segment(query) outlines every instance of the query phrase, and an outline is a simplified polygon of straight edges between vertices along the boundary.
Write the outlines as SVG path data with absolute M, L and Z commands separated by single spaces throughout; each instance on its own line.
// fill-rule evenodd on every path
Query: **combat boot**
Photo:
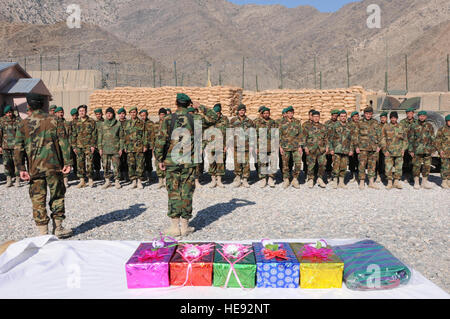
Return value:
M 162 178 L 158 178 L 158 182 L 157 189 L 160 189 L 164 187 L 163 179 Z
M 266 187 L 267 183 L 267 181 L 265 177 L 261 179 L 260 188 L 262 188 Z
M 89 178 L 88 182 L 88 186 L 91 188 L 95 187 L 94 186 L 94 182 L 93 178 Z
M 195 231 L 194 227 L 190 227 L 188 226 L 189 220 L 184 218 L 181 218 L 181 225 L 180 229 L 181 233 L 181 236 L 186 236 L 194 232 Z
M 370 177 L 369 180 L 369 188 L 375 189 L 379 190 L 380 189 L 378 185 L 374 183 L 374 177 Z
M 428 178 L 428 177 L 425 178 L 424 176 L 422 179 L 422 185 L 421 183 L 422 188 L 427 189 L 431 189 L 433 188 L 431 184 L 429 183 Z
M 339 178 L 338 187 L 343 189 L 347 189 L 347 185 L 345 185 L 345 182 L 343 177 L 341 178 Z
M 180 222 L 180 218 L 176 217 L 177 218 L 171 218 L 171 225 L 166 231 L 165 229 L 165 234 L 169 236 L 176 237 L 180 236 L 181 235 L 179 223 Z
M 309 179 L 307 183 L 307 185 L 309 188 L 313 188 L 314 186 L 314 180 L 313 179 Z
M 389 178 L 386 188 L 387 190 L 391 190 L 393 187 L 392 179 L 391 181 Z
M 360 190 L 364 190 L 365 186 L 365 181 L 364 180 L 360 180 L 359 183 L 359 188 Z
M 289 178 L 284 178 L 283 181 L 283 186 L 282 184 L 283 189 L 287 189 L 289 186 L 290 185 Z
M 137 180 L 135 179 L 134 178 L 131 182 L 130 188 L 133 189 L 137 188 Z
M 332 188 L 333 189 L 337 189 L 338 187 L 338 178 L 336 178 L 338 177 L 334 178 L 330 184 L 330 185 Z
M 12 183 L 12 178 L 9 176 L 7 176 L 6 179 L 6 185 L 4 186 L 8 187 L 12 187 L 13 186 Z
M 139 189 L 143 189 L 144 187 L 141 180 L 139 179 L 137 179 L 137 188 Z
M 80 182 L 76 187 L 77 188 L 84 188 L 85 186 L 85 180 L 86 179 L 82 178 L 81 177 Z
M 116 189 L 120 189 L 121 187 L 121 185 L 119 179 L 116 179 L 115 182 L 115 187 Z
M 319 177 L 317 180 L 317 185 L 318 183 L 319 187 L 324 188 L 326 188 L 326 184 L 324 183 L 323 179 Z
M 298 177 L 294 177 L 291 183 L 291 186 L 297 189 L 300 189 L 300 185 L 298 179 Z
M 240 176 L 236 176 L 233 182 L 233 186 L 236 188 L 240 187 L 241 185 L 241 178 Z
M 53 234 L 59 238 L 60 239 L 68 238 L 69 237 L 73 235 L 73 234 L 72 230 L 68 229 L 65 229 L 62 225 L 62 220 L 58 220 L 54 219 L 53 222 Z
M 111 182 L 110 179 L 106 179 L 105 182 L 105 183 L 102 187 L 102 189 L 106 189 L 110 187 L 111 186 Z
M 16 176 L 15 181 L 14 187 L 15 186 L 17 188 L 21 187 L 20 186 L 20 177 Z
M 268 178 L 268 183 L 269 187 L 274 188 L 275 186 L 275 180 L 271 177 Z
M 37 225 L 38 233 L 39 236 L 43 236 L 48 235 L 48 226 L 47 224 L 45 225 Z
M 211 180 L 212 180 L 210 185 L 208 186 L 211 188 L 215 188 L 217 186 L 216 177 L 217 176 L 211 176 Z
M 402 183 L 398 180 L 396 180 L 398 179 L 394 180 L 393 188 L 394 187 L 398 189 L 403 189 Z
M 195 181 L 195 185 L 196 189 L 197 187 L 201 187 L 202 185 L 200 183 L 198 178 L 196 178 Z
M 221 188 L 222 188 L 226 187 L 222 184 L 222 176 L 217 176 L 217 186 Z
M 68 177 L 64 177 L 64 186 L 67 188 L 69 188 L 68 179 Z
M 242 180 L 242 186 L 246 188 L 250 188 L 250 184 L 249 186 L 247 179 L 245 178 L 243 179 Z
M 449 181 L 444 179 L 442 181 L 442 185 L 441 185 L 443 189 L 449 189 Z
M 414 189 L 418 190 L 420 189 L 419 178 L 420 177 L 414 177 Z

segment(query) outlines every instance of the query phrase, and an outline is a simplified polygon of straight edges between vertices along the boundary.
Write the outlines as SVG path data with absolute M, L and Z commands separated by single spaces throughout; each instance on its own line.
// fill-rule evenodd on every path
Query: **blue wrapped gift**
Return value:
M 258 288 L 299 288 L 300 269 L 300 265 L 293 251 L 288 243 L 275 243 L 272 245 L 267 245 L 264 247 L 262 243 L 253 243 L 253 245 L 257 266 L 256 283 Z

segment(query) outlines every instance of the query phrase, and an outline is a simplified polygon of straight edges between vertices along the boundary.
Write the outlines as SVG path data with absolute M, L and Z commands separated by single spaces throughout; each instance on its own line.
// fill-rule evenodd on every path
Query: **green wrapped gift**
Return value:
M 217 287 L 236 288 L 254 288 L 256 280 L 256 264 L 252 245 L 232 244 L 217 244 L 215 254 L 213 268 L 213 286 Z

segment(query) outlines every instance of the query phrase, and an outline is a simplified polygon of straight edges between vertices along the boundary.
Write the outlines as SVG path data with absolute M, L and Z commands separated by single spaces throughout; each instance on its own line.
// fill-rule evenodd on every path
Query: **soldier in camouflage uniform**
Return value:
M 356 181 L 356 178 L 358 174 L 358 168 L 359 164 L 358 159 L 358 155 L 354 149 L 354 153 L 353 155 L 349 157 L 349 168 L 351 176 L 349 183 L 353 181 Z M 358 129 L 360 120 L 360 116 L 358 112 L 356 111 L 355 111 L 351 113 L 350 119 L 348 123 L 352 131 L 352 134 L 357 134 Z
M 195 179 L 195 186 L 197 187 L 201 187 L 201 185 L 199 181 L 200 178 L 203 174 L 204 170 L 204 166 L 203 151 L 205 144 L 206 141 L 202 140 L 201 155 L 201 161 L 198 163 L 196 163 L 196 167 L 194 175 Z M 198 110 L 193 107 L 189 107 L 187 110 L 189 114 L 191 114 L 195 122 L 196 121 L 201 121 L 201 114 L 198 113 Z
M 30 181 L 29 194 L 32 202 L 33 212 L 33 216 L 40 235 L 48 235 L 48 224 L 50 220 L 47 214 L 46 208 L 47 186 L 50 190 L 50 198 L 49 205 L 52 212 L 51 217 L 53 224 L 53 234 L 60 238 L 65 238 L 72 235 L 72 231 L 64 228 L 61 224 L 65 218 L 64 196 L 66 190 L 63 181 L 63 174 L 69 173 L 71 168 L 72 162 L 70 156 L 70 148 L 64 128 L 58 128 L 59 124 L 54 117 L 42 112 L 45 97 L 35 94 L 27 94 L 27 102 L 32 112 L 31 116 L 21 122 L 17 130 L 15 142 L 14 155 L 16 162 L 20 163 L 18 167 L 22 179 Z M 22 160 L 25 153 L 28 157 L 29 163 L 29 171 L 27 172 Z
M 286 109 L 286 117 L 279 123 L 280 137 L 280 151 L 282 156 L 283 168 L 283 188 L 286 189 L 290 184 L 290 175 L 291 171 L 289 165 L 289 161 L 292 160 L 294 164 L 293 179 L 291 185 L 295 188 L 300 188 L 298 178 L 301 172 L 302 158 L 302 154 L 303 152 L 300 143 L 302 128 L 301 121 L 294 117 L 294 108 L 291 106 Z
M 155 147 L 155 155 L 161 169 L 166 172 L 166 186 L 168 193 L 168 215 L 171 219 L 171 227 L 164 232 L 170 236 L 185 236 L 193 232 L 194 228 L 188 226 L 189 219 L 192 219 L 192 201 L 195 188 L 194 176 L 195 170 L 194 118 L 188 114 L 187 109 L 191 104 L 195 108 L 200 110 L 204 115 L 201 119 L 202 130 L 213 124 L 217 121 L 217 114 L 213 110 L 192 102 L 190 98 L 185 94 L 179 93 L 176 99 L 177 109 L 175 113 L 167 116 L 164 120 L 160 131 L 156 138 Z M 176 137 L 178 128 L 186 129 L 190 132 L 189 137 L 185 135 Z M 177 152 L 177 148 L 181 146 L 183 148 Z M 188 148 L 189 152 L 182 152 Z
M 218 119 L 214 126 L 214 127 L 220 131 L 222 138 L 222 142 L 217 144 L 218 151 L 216 154 L 216 144 L 217 140 L 215 136 L 212 136 L 208 145 L 212 149 L 208 153 L 209 171 L 212 181 L 210 187 L 213 188 L 217 186 L 223 189 L 222 179 L 225 175 L 226 153 L 226 130 L 229 126 L 229 121 L 227 117 L 221 113 L 221 104 L 216 104 L 213 108 L 217 115 Z
M 73 124 L 72 141 L 72 146 L 74 147 L 74 151 L 77 157 L 77 171 L 80 182 L 77 187 L 78 188 L 85 187 L 85 177 L 87 176 L 89 180 L 89 187 L 93 187 L 94 183 L 93 155 L 97 144 L 97 137 L 96 122 L 87 115 L 87 105 L 82 105 L 78 107 L 79 120 Z
M 49 108 L 49 115 L 51 116 L 55 116 L 55 111 L 57 108 L 57 106 L 55 105 L 51 105 Z
M 312 124 L 303 127 L 301 138 L 301 144 L 306 155 L 306 158 L 309 169 L 307 173 L 308 181 L 308 187 L 313 189 L 314 183 L 314 175 L 317 161 L 317 167 L 318 175 L 317 182 L 320 187 L 325 188 L 326 186 L 323 180 L 326 166 L 326 154 L 328 151 L 327 130 L 324 124 L 320 124 L 320 112 L 316 111 L 313 111 L 312 116 Z
M 272 135 L 272 129 L 277 129 L 278 127 L 276 121 L 270 118 L 270 109 L 266 107 L 263 107 L 262 112 L 262 118 L 257 122 L 255 127 L 256 129 L 258 145 L 257 153 L 258 157 L 258 171 L 259 179 L 262 181 L 260 187 L 263 188 L 268 184 L 271 189 L 275 187 L 276 159 L 277 154 L 272 154 L 272 140 L 276 137 Z
M 397 112 L 391 112 L 390 117 L 391 123 L 383 125 L 380 144 L 382 152 L 385 157 L 385 164 L 386 170 L 385 175 L 388 180 L 387 189 L 391 189 L 394 187 L 399 189 L 403 189 L 401 182 L 400 182 L 402 174 L 403 159 L 404 153 L 408 148 L 408 136 L 405 128 L 398 123 L 398 116 Z
M 129 112 L 131 117 L 125 124 L 123 129 L 125 138 L 124 141 L 124 147 L 127 154 L 127 158 L 129 171 L 129 175 L 131 182 L 131 188 L 136 188 L 143 189 L 142 178 L 145 162 L 144 154 L 147 150 L 146 144 L 147 142 L 147 133 L 145 129 L 145 123 L 137 117 L 137 107 L 132 107 Z
M 120 157 L 124 148 L 124 134 L 121 123 L 115 119 L 115 110 L 111 107 L 106 110 L 106 120 L 104 120 L 98 128 L 98 147 L 101 158 L 104 171 L 105 183 L 101 189 L 107 189 L 111 184 L 111 178 L 115 178 L 115 185 L 116 189 L 120 189 L 121 187 L 119 179 L 119 173 Z M 111 166 L 113 167 L 113 171 L 111 171 Z
M 93 155 L 93 162 L 94 174 L 96 180 L 100 179 L 101 162 L 101 157 L 99 153 L 98 147 L 96 147 L 96 148 Z M 102 109 L 98 108 L 99 109 L 94 110 L 96 125 L 96 130 L 97 128 L 97 131 L 104 121 Z
M 57 107 L 54 111 L 54 116 L 55 116 L 57 120 L 59 125 L 58 124 L 59 129 L 64 129 L 65 131 L 61 133 L 58 133 L 58 135 L 64 134 L 66 135 L 69 142 L 70 144 L 70 136 L 68 130 L 68 126 L 67 122 L 64 117 L 64 109 L 61 107 Z M 69 174 L 64 174 L 63 178 L 64 182 L 64 186 L 67 188 L 69 187 L 68 180 L 68 178 Z
M 333 125 L 328 137 L 328 148 L 331 155 L 334 155 L 333 166 L 333 181 L 331 185 L 333 189 L 340 188 L 347 188 L 344 181 L 349 160 L 349 156 L 353 156 L 353 150 L 356 144 L 356 139 L 352 132 L 351 128 L 347 122 L 347 114 L 345 110 L 341 110 L 339 116 L 339 120 Z
M 422 111 L 418 112 L 419 118 L 418 122 L 412 125 L 409 135 L 409 151 L 412 158 L 413 165 L 414 189 L 420 189 L 419 183 L 421 168 L 422 166 L 422 188 L 429 189 L 433 187 L 428 183 L 428 178 L 431 168 L 431 155 L 434 151 L 434 130 L 432 124 L 426 121 L 427 117 L 427 111 Z
M 369 187 L 375 189 L 379 189 L 379 186 L 374 183 L 374 179 L 376 174 L 376 167 L 380 149 L 379 145 L 381 137 L 381 132 L 378 121 L 372 118 L 373 114 L 373 107 L 367 107 L 364 111 L 364 118 L 359 123 L 356 136 L 356 152 L 358 155 L 359 167 L 358 165 L 359 177 L 359 189 L 363 190 L 365 186 L 366 166 L 367 164 L 367 174 L 369 178 Z
M 408 139 L 412 138 L 411 137 L 410 135 L 412 126 L 418 122 L 414 118 L 414 109 L 415 108 L 411 107 L 406 110 L 406 118 L 400 121 L 400 125 L 406 129 L 408 135 Z M 412 160 L 411 156 L 409 152 L 405 152 L 404 157 L 403 169 L 402 171 L 404 175 L 405 175 L 409 174 L 412 170 Z
M 164 119 L 167 115 L 168 111 L 164 108 L 160 108 L 159 112 L 158 110 L 159 121 L 153 124 L 153 140 L 152 145 L 155 145 L 155 140 L 161 129 Z M 156 171 L 158 179 L 158 183 L 157 188 L 160 189 L 165 187 L 165 178 L 166 172 L 160 169 L 159 164 L 155 155 L 155 159 Z
M 435 147 L 439 154 L 441 158 L 441 168 L 442 188 L 446 189 L 450 189 L 450 114 L 445 117 L 446 124 L 438 130 L 435 141 Z
M 10 187 L 13 186 L 13 180 L 15 177 L 15 186 L 20 188 L 20 179 L 18 167 L 19 163 L 14 162 L 14 149 L 15 137 L 16 133 L 20 120 L 13 114 L 13 110 L 11 106 L 7 105 L 4 109 L 5 116 L 0 119 L 0 154 L 3 154 L 3 162 L 7 179 L 6 187 Z
M 382 176 L 386 177 L 385 176 L 385 159 L 384 152 L 380 151 L 377 165 L 377 170 L 376 170 L 380 177 L 380 178 L 377 180 L 381 182 Z M 388 113 L 384 111 L 380 114 L 380 121 L 379 126 L 381 131 L 386 124 L 387 124 L 387 121 Z
M 308 113 L 308 121 L 302 124 L 302 131 L 309 131 L 313 125 L 314 124 L 313 119 L 313 113 L 316 112 L 314 109 L 310 109 Z M 308 175 L 308 169 L 307 156 L 305 152 L 303 152 L 302 157 L 303 166 L 303 170 L 306 176 Z M 315 173 L 316 172 L 313 172 L 313 176 Z
M 66 130 L 68 135 L 68 139 L 70 144 L 72 163 L 77 163 L 77 160 L 76 155 L 72 146 L 73 144 L 73 129 L 75 125 L 75 124 L 78 120 L 78 110 L 74 107 L 70 112 L 72 119 L 71 121 L 67 121 L 66 124 Z M 77 166 L 73 164 L 73 175 L 77 177 Z
M 148 111 L 144 109 L 139 112 L 139 114 L 141 119 L 144 123 L 145 125 L 146 135 L 147 137 L 146 142 L 146 146 L 147 150 L 144 154 L 144 169 L 142 177 L 145 181 L 145 175 L 147 172 L 147 177 L 150 184 L 151 174 L 153 170 L 152 163 L 152 155 L 153 145 L 152 143 L 154 139 L 153 134 L 154 133 L 153 128 L 154 124 L 148 117 Z
M 331 134 L 333 125 L 338 121 L 339 113 L 340 111 L 334 108 L 331 112 L 331 118 L 325 122 L 325 125 L 327 129 L 329 135 Z M 335 157 L 330 154 L 325 155 L 327 159 L 326 170 L 327 174 L 332 175 L 332 169 L 334 158 Z
M 119 167 L 120 177 L 119 179 L 122 181 L 128 181 L 128 170 L 127 155 L 125 151 L 122 151 L 122 155 L 120 157 L 120 163 Z M 120 108 L 117 113 L 119 117 L 118 121 L 121 125 L 122 129 L 124 128 L 127 120 L 126 117 L 126 111 L 124 108 Z
M 235 178 L 233 184 L 234 187 L 240 187 L 241 185 L 247 188 L 249 187 L 248 180 L 250 176 L 250 153 L 254 150 L 250 148 L 250 141 L 249 143 L 251 128 L 254 128 L 254 124 L 252 120 L 246 116 L 246 107 L 244 104 L 240 104 L 237 109 L 238 114 L 230 120 L 230 126 L 233 130 L 234 138 L 234 168 Z M 244 146 L 245 150 L 241 150 Z

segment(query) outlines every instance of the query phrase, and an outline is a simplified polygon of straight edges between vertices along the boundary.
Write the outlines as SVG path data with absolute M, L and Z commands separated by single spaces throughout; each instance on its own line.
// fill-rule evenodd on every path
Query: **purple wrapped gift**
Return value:
M 129 289 L 144 288 L 167 287 L 169 286 L 169 262 L 176 249 L 176 244 L 165 242 L 163 247 L 155 248 L 155 242 L 152 243 L 142 243 L 140 245 L 126 264 L 125 269 L 126 267 L 127 284 Z

